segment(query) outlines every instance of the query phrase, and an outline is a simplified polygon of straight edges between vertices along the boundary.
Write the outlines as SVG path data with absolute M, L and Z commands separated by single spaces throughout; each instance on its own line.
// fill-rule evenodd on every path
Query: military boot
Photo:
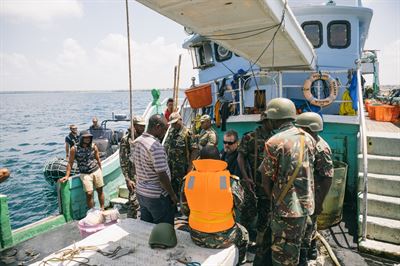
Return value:
M 308 250 L 308 259 L 312 260 L 316 260 L 318 256 L 318 252 L 316 243 L 316 239 L 313 239 L 311 243 L 311 245 L 309 249 Z
M 308 253 L 308 249 L 301 248 L 300 250 L 300 254 L 298 266 L 306 266 L 308 265 L 308 261 L 307 257 Z

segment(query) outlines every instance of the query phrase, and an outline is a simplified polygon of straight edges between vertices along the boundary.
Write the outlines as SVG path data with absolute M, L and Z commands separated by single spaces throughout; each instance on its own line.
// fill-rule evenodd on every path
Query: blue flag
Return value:
M 352 106 L 355 111 L 358 111 L 358 101 L 357 84 L 357 72 L 354 71 L 353 74 L 350 86 L 349 87 L 349 94 L 352 100 Z

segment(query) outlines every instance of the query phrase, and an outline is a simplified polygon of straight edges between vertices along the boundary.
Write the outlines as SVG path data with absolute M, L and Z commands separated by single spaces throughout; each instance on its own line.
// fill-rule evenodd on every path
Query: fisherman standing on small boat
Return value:
M 197 153 L 198 148 L 196 143 L 191 132 L 188 128 L 183 125 L 182 118 L 178 112 L 175 112 L 170 115 L 168 124 L 170 124 L 172 128 L 171 128 L 164 145 L 168 159 L 168 163 L 171 173 L 171 182 L 174 190 L 178 197 L 181 190 L 182 180 L 185 175 L 192 169 L 192 163 L 193 159 L 197 157 L 198 151 Z
M 251 237 L 254 237 L 253 229 L 249 228 L 257 215 L 257 221 L 256 225 L 257 235 L 256 239 L 257 249 L 255 261 L 261 261 L 265 253 L 265 249 L 269 249 L 270 245 L 270 242 L 266 243 L 263 240 L 265 235 L 270 240 L 269 220 L 268 215 L 270 211 L 270 202 L 268 199 L 262 186 L 262 178 L 258 168 L 261 164 L 265 155 L 265 143 L 272 135 L 272 129 L 271 124 L 268 119 L 267 115 L 264 111 L 260 116 L 260 120 L 256 123 L 261 125 L 253 131 L 244 134 L 238 149 L 238 163 L 241 170 L 241 183 L 244 188 L 245 194 L 245 207 L 241 215 L 241 224 L 245 226 Z M 267 248 L 262 244 L 267 244 Z
M 284 98 L 274 98 L 268 104 L 266 110 L 267 116 L 271 123 L 274 130 L 279 131 L 265 143 L 266 156 L 260 167 L 263 177 L 263 186 L 267 195 L 272 198 L 272 217 L 271 221 L 272 243 L 271 249 L 272 253 L 272 265 L 297 265 L 299 261 L 300 248 L 305 232 L 307 218 L 314 213 L 314 187 L 313 166 L 315 151 L 315 140 L 307 133 L 301 129 L 294 127 L 293 122 L 296 117 L 296 109 L 294 103 L 288 99 Z
M 211 117 L 208 115 L 204 115 L 200 117 L 201 127 L 202 131 L 201 129 L 200 135 L 197 135 L 198 139 L 199 149 L 200 150 L 206 146 L 209 145 L 213 146 L 217 146 L 218 142 L 217 134 L 216 133 L 212 128 L 211 121 Z
M 200 152 L 200 159 L 193 161 L 195 169 L 186 175 L 181 197 L 181 209 L 183 214 L 189 217 L 189 225 L 191 238 L 196 245 L 208 248 L 226 248 L 234 244 L 239 248 L 239 263 L 244 263 L 246 259 L 247 246 L 249 239 L 247 230 L 241 225 L 235 221 L 234 208 L 242 211 L 244 197 L 242 188 L 238 177 L 231 175 L 227 168 L 228 164 L 220 159 L 218 149 L 214 146 L 209 145 L 203 148 Z
M 148 122 L 147 131 L 139 137 L 135 139 L 131 146 L 131 155 L 130 159 L 133 163 L 133 174 L 136 175 L 136 193 L 140 206 L 141 220 L 148 222 L 157 224 L 162 222 L 174 225 L 174 218 L 175 210 L 178 199 L 171 185 L 171 177 L 166 154 L 164 148 L 160 142 L 163 138 L 168 127 L 167 122 L 163 116 L 157 114 L 150 117 Z
M 79 143 L 71 148 L 70 153 L 69 162 L 67 166 L 66 175 L 57 181 L 63 183 L 69 180 L 71 170 L 74 160 L 77 160 L 78 167 L 80 174 L 80 178 L 82 182 L 84 190 L 86 194 L 87 205 L 89 209 L 94 208 L 93 189 L 93 184 L 95 187 L 97 192 L 101 210 L 104 210 L 104 194 L 103 189 L 104 183 L 102 173 L 102 169 L 101 162 L 98 149 L 96 144 L 92 143 L 93 135 L 86 130 L 83 130 L 80 135 L 80 139 Z
M 225 161 L 228 165 L 228 169 L 231 174 L 236 176 L 241 177 L 241 174 L 237 159 L 238 155 L 238 133 L 234 130 L 230 130 L 226 132 L 225 131 L 223 138 L 223 149 L 221 153 L 221 160 Z
M 67 162 L 69 160 L 69 156 L 71 147 L 72 147 L 79 142 L 79 135 L 77 126 L 73 124 L 72 124 L 68 127 L 70 128 L 70 132 L 65 138 L 65 142 L 66 158 Z
M 132 120 L 135 132 L 133 139 L 131 129 L 129 126 L 127 134 L 123 136 L 120 143 L 119 152 L 119 156 L 121 169 L 124 176 L 129 193 L 128 201 L 127 206 L 127 217 L 137 219 L 137 213 L 139 209 L 139 205 L 135 191 L 136 181 L 135 177 L 133 173 L 133 163 L 129 160 L 130 154 L 130 143 L 144 132 L 145 126 L 145 121 L 142 117 L 134 116 Z
M 334 172 L 331 149 L 327 143 L 319 134 L 323 129 L 323 121 L 320 115 L 312 112 L 307 112 L 299 115 L 296 119 L 295 125 L 301 128 L 312 136 L 316 142 L 316 146 L 314 166 L 315 192 L 315 211 L 310 217 L 312 223 L 308 223 L 301 249 L 300 256 L 299 266 L 307 265 L 308 259 L 314 260 L 317 259 L 318 253 L 317 251 L 315 235 L 317 231 L 317 217 L 322 211 L 323 202 L 330 188 Z

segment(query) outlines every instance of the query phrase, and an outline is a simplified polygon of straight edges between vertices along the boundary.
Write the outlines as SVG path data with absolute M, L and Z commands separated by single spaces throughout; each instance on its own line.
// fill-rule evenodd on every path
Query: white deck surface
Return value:
M 238 258 L 238 251 L 235 246 L 225 249 L 208 249 L 199 247 L 194 244 L 191 239 L 189 233 L 177 230 L 176 232 L 178 241 L 177 247 L 170 249 L 151 249 L 148 244 L 149 237 L 154 224 L 144 222 L 133 219 L 126 219 L 117 224 L 113 225 L 80 241 L 75 244 L 76 247 L 89 246 L 97 246 L 103 250 L 114 250 L 116 246 L 127 247 L 136 247 L 134 253 L 114 260 L 104 256 L 99 253 L 91 251 L 82 252 L 76 256 L 89 258 L 89 265 L 155 265 L 159 266 L 164 265 L 184 265 L 176 260 L 185 257 L 191 261 L 201 263 L 201 265 L 236 265 Z M 45 265 L 76 265 L 79 263 L 69 262 L 49 262 Z M 31 265 L 43 265 L 42 262 L 58 256 L 57 252 L 40 261 Z M 64 249 L 75 247 L 72 245 Z

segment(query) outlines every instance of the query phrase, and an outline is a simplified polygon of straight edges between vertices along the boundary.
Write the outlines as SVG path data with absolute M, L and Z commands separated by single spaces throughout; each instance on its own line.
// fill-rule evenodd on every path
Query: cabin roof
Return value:
M 289 7 L 285 5 L 283 0 L 257 0 L 251 1 L 235 0 L 213 1 L 199 0 L 195 1 L 179 0 L 137 0 L 142 4 L 182 25 L 191 29 L 196 33 L 219 44 L 246 59 L 262 67 L 306 69 L 313 69 L 316 61 L 316 55 L 312 46 L 307 39 Z M 281 18 L 285 9 L 282 26 L 278 28 Z M 271 43 L 268 49 L 263 53 L 269 43 Z M 276 32 L 274 42 L 271 41 Z

